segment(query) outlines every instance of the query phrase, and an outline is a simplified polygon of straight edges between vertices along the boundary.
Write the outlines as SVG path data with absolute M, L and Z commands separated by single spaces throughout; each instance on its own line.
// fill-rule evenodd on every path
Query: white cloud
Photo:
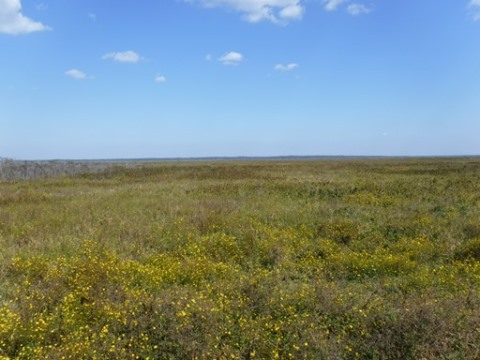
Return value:
M 279 13 L 280 17 L 284 19 L 293 19 L 298 20 L 302 18 L 305 10 L 303 6 L 297 5 L 291 5 L 281 9 Z
M 66 71 L 65 74 L 75 79 L 81 80 L 86 78 L 87 76 L 85 73 L 79 70 L 75 69 L 73 69 Z
M 165 76 L 161 75 L 157 75 L 156 77 L 155 75 L 154 81 L 157 83 L 165 83 L 167 80 Z
M 346 0 L 323 0 L 324 4 L 324 9 L 328 11 L 333 11 L 338 9 Z
M 33 32 L 49 30 L 49 27 L 46 26 L 39 22 L 34 21 L 27 17 L 22 14 L 21 9 L 21 4 L 20 0 L 0 0 L 0 33 L 11 34 L 24 34 Z
M 301 0 L 183 0 L 190 3 L 198 3 L 208 8 L 221 7 L 227 8 L 243 14 L 245 20 L 252 23 L 263 21 L 265 20 L 280 24 L 284 24 L 291 20 L 301 19 L 304 12 L 304 8 L 301 4 Z
M 236 65 L 242 62 L 244 58 L 244 56 L 240 53 L 234 51 L 230 51 L 232 52 L 227 53 L 218 59 L 221 62 L 225 65 Z
M 353 4 L 348 5 L 347 10 L 348 13 L 354 16 L 362 15 L 363 14 L 367 14 L 371 12 L 373 10 L 372 9 L 362 4 L 357 3 L 353 3 Z
M 136 63 L 140 61 L 142 59 L 139 54 L 133 51 L 129 50 L 130 51 L 120 52 L 113 52 L 105 54 L 102 58 L 105 59 L 111 59 L 117 62 L 126 63 Z
M 283 72 L 291 71 L 299 67 L 299 65 L 295 63 L 290 63 L 286 65 L 281 64 L 277 64 L 274 66 L 274 70 L 278 71 Z

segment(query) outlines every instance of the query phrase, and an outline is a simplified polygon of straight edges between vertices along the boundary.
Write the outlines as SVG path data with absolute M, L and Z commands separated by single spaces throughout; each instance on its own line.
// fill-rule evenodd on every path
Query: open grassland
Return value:
M 480 359 L 480 158 L 460 159 L 414 159 L 160 163 L 68 177 L 0 182 L 0 359 L 424 359 Z

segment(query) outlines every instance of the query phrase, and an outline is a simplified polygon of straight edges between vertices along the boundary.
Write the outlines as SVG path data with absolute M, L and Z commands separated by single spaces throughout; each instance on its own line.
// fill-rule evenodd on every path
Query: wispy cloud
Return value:
M 161 75 L 156 75 L 154 79 L 155 82 L 158 83 L 165 83 L 167 80 L 165 76 Z
M 358 3 L 348 4 L 347 11 L 348 13 L 354 16 L 362 15 L 363 14 L 367 14 L 371 12 L 373 10 L 372 9 L 363 4 Z
M 134 51 L 128 50 L 129 51 L 119 52 L 113 52 L 105 54 L 102 58 L 103 59 L 110 59 L 117 62 L 124 63 L 136 63 L 140 61 L 142 59 L 140 55 Z
M 282 72 L 292 71 L 300 66 L 296 63 L 290 63 L 285 65 L 281 64 L 277 64 L 274 66 L 274 70 Z
M 39 11 L 44 11 L 48 9 L 48 5 L 47 5 L 44 3 L 40 3 L 36 5 L 35 8 Z
M 72 69 L 67 71 L 64 73 L 68 76 L 78 80 L 82 80 L 86 78 L 87 78 L 87 74 L 79 70 L 75 69 Z
M 15 35 L 18 34 L 23 34 L 41 31 L 49 30 L 50 28 L 39 22 L 37 22 L 23 15 L 21 11 L 22 8 L 20 0 L 0 0 L 0 33 Z
M 241 63 L 244 59 L 244 57 L 241 53 L 233 51 L 227 53 L 218 59 L 221 62 L 225 65 L 237 65 Z
M 292 20 L 297 20 L 302 18 L 305 10 L 304 6 L 301 4 L 301 0 L 183 0 L 190 3 L 197 3 L 208 8 L 223 7 L 241 13 L 246 21 L 254 23 L 264 21 L 270 21 L 279 24 L 285 24 Z
M 97 19 L 96 14 L 92 13 L 89 13 L 88 16 L 89 19 L 95 21 Z
M 471 0 L 469 4 L 469 7 L 473 9 L 474 9 L 473 17 L 474 21 L 480 21 L 480 0 Z
M 328 11 L 334 11 L 338 9 L 346 0 L 323 0 L 324 5 L 324 9 Z

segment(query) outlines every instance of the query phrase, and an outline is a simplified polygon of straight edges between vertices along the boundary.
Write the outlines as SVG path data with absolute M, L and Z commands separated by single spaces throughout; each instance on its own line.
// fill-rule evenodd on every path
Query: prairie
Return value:
M 37 167 L 35 179 L 6 179 L 0 182 L 0 359 L 453 359 L 480 359 L 480 158 L 421 158 L 417 159 L 361 159 L 173 162 L 141 163 L 130 166 L 119 164 L 95 168 L 94 172 L 75 166 L 65 173 L 55 170 L 55 177 Z

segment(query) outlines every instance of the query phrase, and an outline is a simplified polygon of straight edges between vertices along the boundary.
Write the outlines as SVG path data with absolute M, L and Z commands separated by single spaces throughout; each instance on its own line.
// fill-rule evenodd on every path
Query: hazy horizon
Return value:
M 193 157 L 152 157 L 130 158 L 34 158 L 26 159 L 18 158 L 0 157 L 0 161 L 5 160 L 11 160 L 17 162 L 177 162 L 200 161 L 220 161 L 229 160 L 233 161 L 252 160 L 306 160 L 329 160 L 382 159 L 443 159 L 479 158 L 480 155 L 470 154 L 462 155 L 284 155 L 262 156 L 215 156 Z

